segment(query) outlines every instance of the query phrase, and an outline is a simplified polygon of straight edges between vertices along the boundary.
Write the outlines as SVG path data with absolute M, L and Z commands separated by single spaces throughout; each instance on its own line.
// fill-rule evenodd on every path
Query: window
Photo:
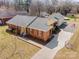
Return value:
M 32 34 L 34 34 L 34 30 L 32 28 Z
M 52 35 L 52 28 L 50 31 L 50 35 Z
M 30 32 L 32 32 L 32 29 L 30 29 Z
M 33 29 L 32 29 L 30 29 L 30 33 L 32 33 L 33 35 L 34 31 Z
M 38 31 L 38 36 L 41 37 L 42 36 L 42 32 L 40 31 Z

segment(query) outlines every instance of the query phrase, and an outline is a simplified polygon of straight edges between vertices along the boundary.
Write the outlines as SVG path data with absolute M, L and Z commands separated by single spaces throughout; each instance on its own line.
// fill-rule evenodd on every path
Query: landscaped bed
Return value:
M 0 26 L 0 59 L 31 59 L 31 58 L 36 52 L 40 50 L 40 48 L 36 46 L 29 43 L 23 41 L 18 38 L 17 37 L 17 36 L 12 35 L 6 32 L 7 26 Z

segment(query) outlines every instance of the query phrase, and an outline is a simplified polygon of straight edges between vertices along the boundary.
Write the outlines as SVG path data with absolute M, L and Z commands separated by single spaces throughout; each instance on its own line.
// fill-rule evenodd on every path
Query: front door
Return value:
M 21 26 L 21 30 L 20 34 L 22 35 L 26 35 L 26 28 L 22 27 Z

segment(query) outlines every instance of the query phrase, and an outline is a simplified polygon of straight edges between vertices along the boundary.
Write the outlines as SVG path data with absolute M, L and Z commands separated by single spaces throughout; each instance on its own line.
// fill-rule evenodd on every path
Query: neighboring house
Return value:
M 1 15 L 0 20 L 0 24 L 1 24 L 3 25 L 7 23 L 5 22 L 9 20 L 13 17 L 2 17 Z
M 51 19 L 55 19 L 58 23 L 57 25 L 59 26 L 65 22 L 64 19 L 65 21 L 65 16 L 64 16 L 59 13 L 54 13 L 48 17 Z
M 32 16 L 28 16 L 18 15 L 16 16 L 12 19 L 7 22 L 8 26 L 9 26 L 9 30 L 13 30 L 14 31 L 15 29 L 15 33 L 20 34 L 26 34 L 31 36 L 35 38 L 41 39 L 42 41 L 46 41 L 52 36 L 52 32 L 54 28 L 54 26 L 56 23 L 57 22 L 47 18 L 41 18 L 37 17 L 39 18 Z
M 7 21 L 16 15 L 15 14 L 14 12 L 10 12 L 10 10 L 9 10 L 4 6 L 3 5 L 0 9 L 0 22 L 1 24 L 5 24 L 6 22 Z

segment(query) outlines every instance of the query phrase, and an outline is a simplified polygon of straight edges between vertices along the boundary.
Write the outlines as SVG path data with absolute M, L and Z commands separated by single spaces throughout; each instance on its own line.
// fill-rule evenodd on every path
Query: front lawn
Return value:
M 54 59 L 79 59 L 79 53 L 74 51 L 70 49 L 68 49 L 64 47 L 64 48 L 59 51 L 56 55 Z
M 40 48 L 38 47 L 23 41 L 18 38 L 17 37 L 6 32 L 7 26 L 0 26 L 0 59 L 30 59 L 36 52 L 40 50 Z

